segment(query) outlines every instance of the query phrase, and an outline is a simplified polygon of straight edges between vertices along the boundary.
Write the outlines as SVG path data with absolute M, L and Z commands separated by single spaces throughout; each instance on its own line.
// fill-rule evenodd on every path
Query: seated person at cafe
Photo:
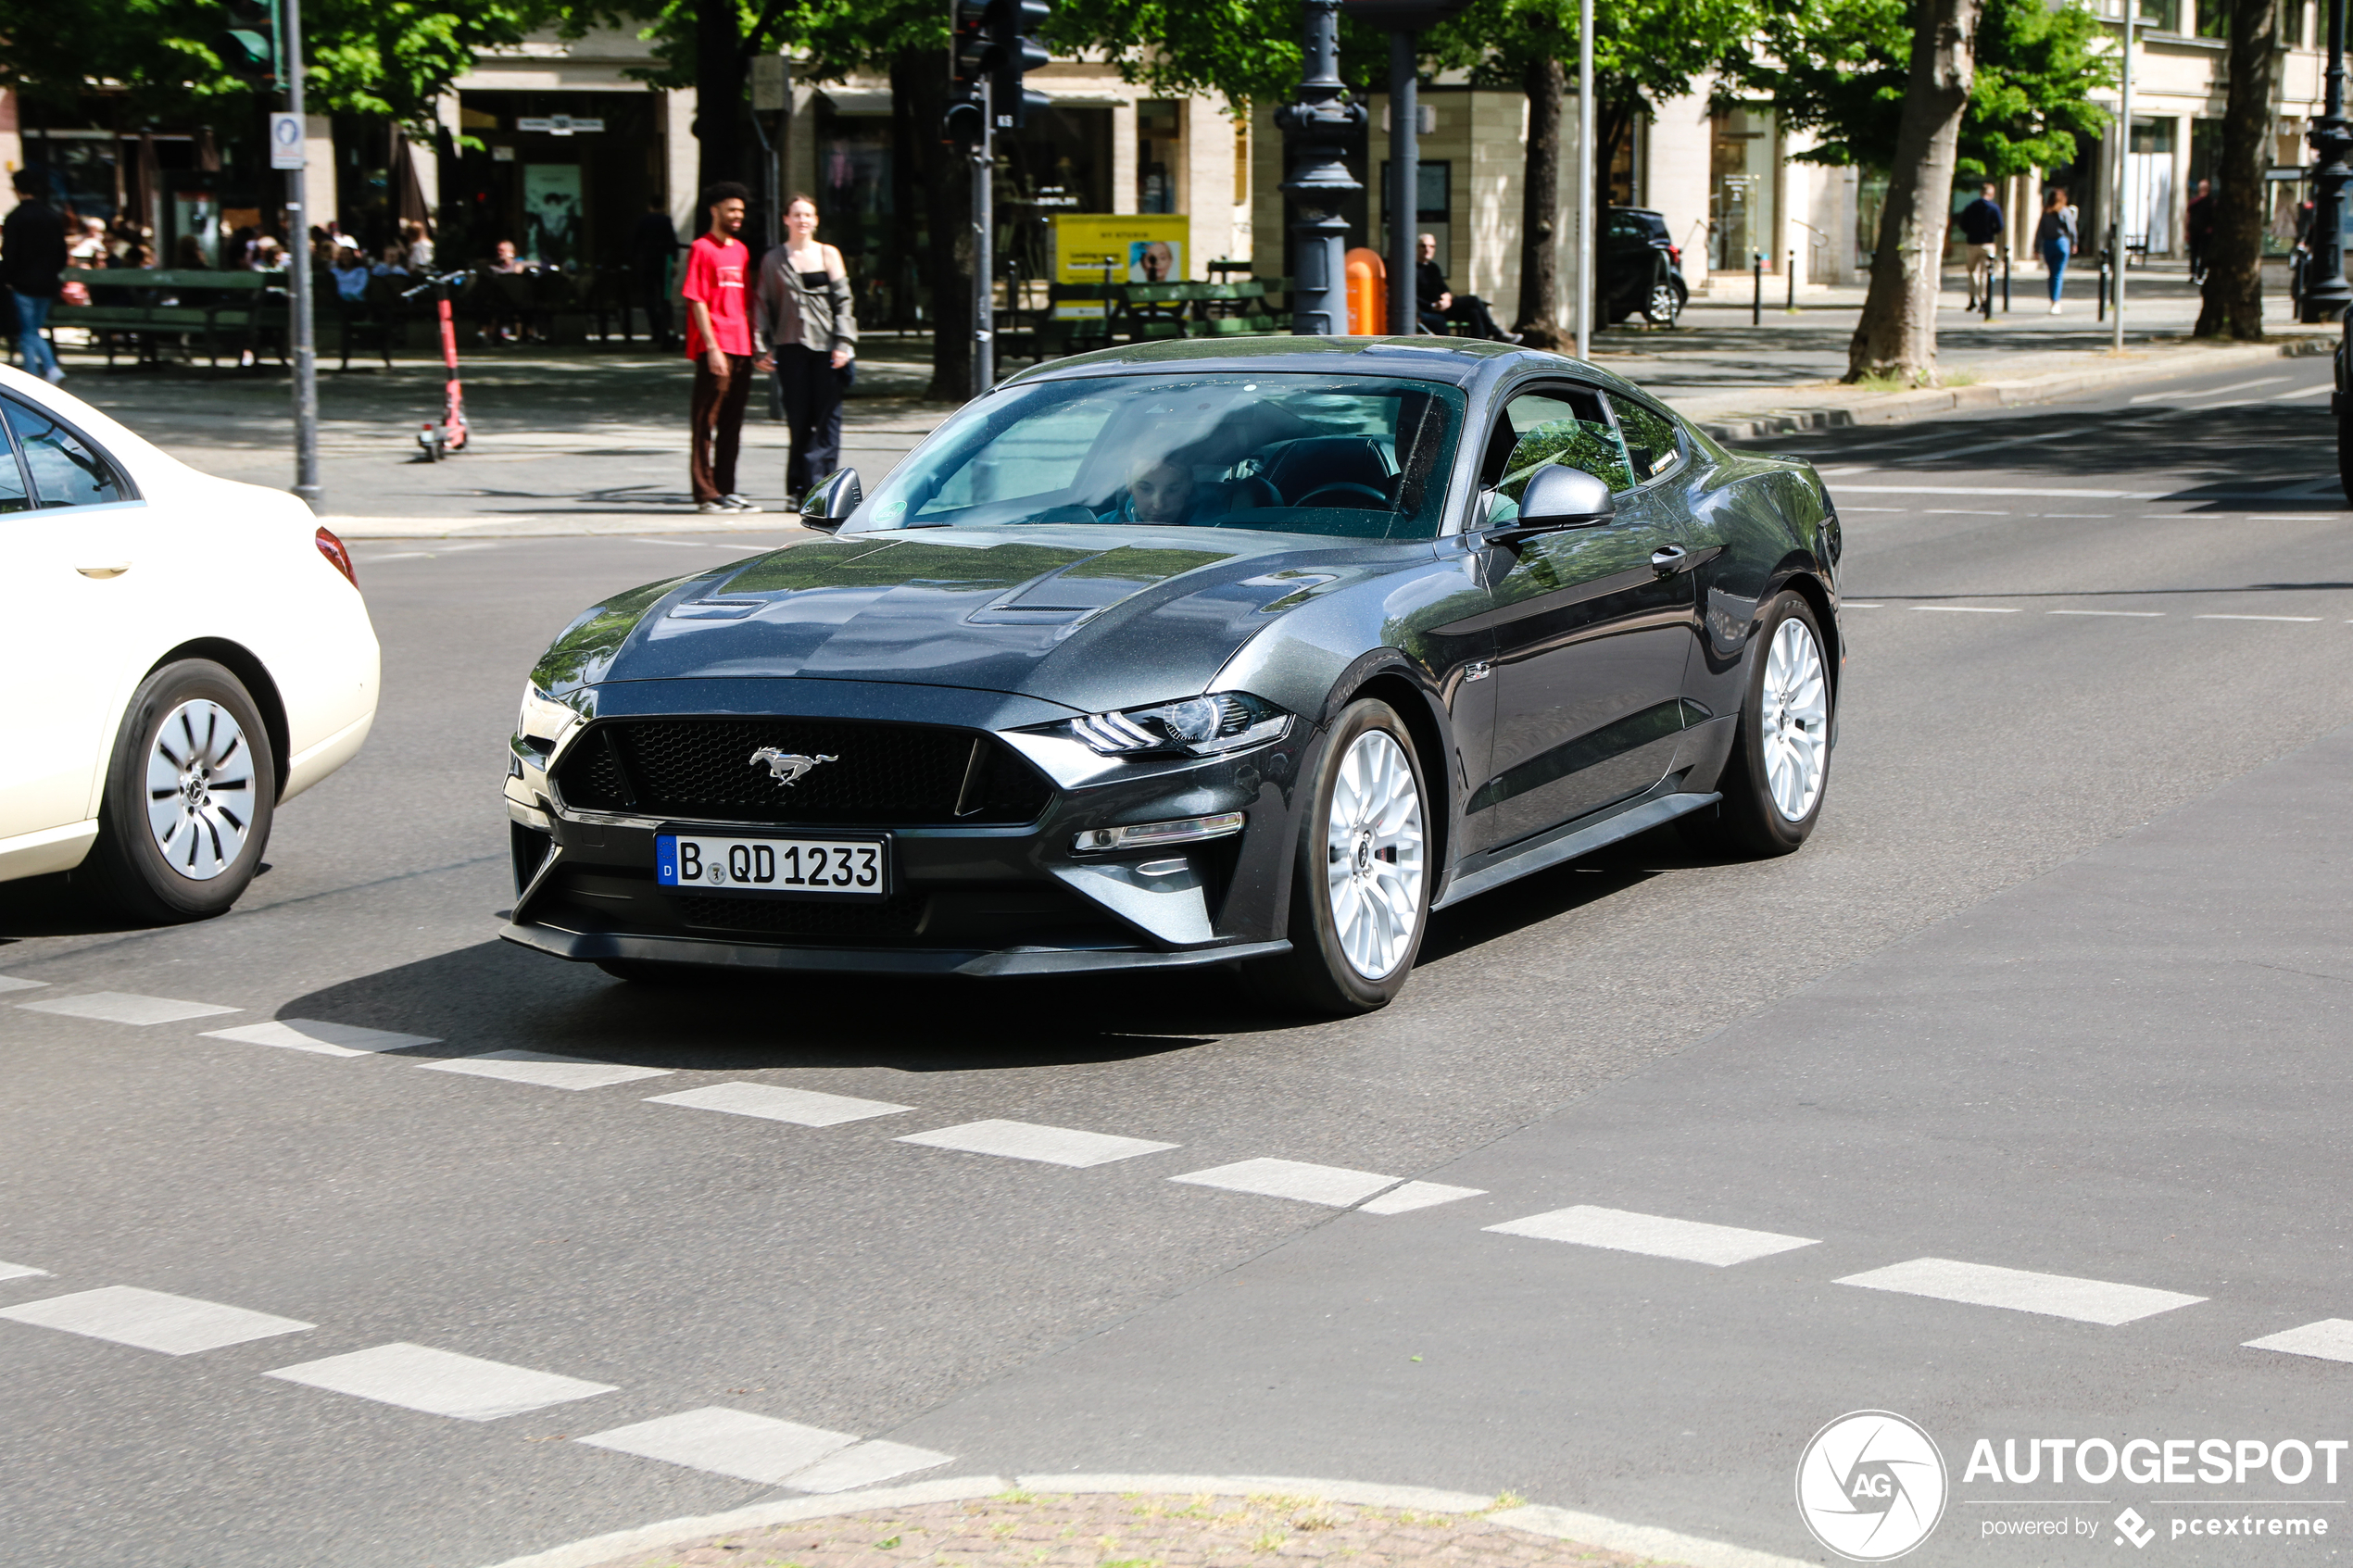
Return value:
M 1452 295 L 1436 259 L 1437 247 L 1435 236 L 1425 232 L 1418 237 L 1418 260 L 1416 268 L 1416 292 L 1419 320 L 1423 329 L 1438 335 L 1446 335 L 1448 323 L 1459 322 L 1469 326 L 1474 336 L 1514 344 L 1521 342 L 1520 335 L 1504 332 L 1495 321 L 1486 303 L 1475 296 Z

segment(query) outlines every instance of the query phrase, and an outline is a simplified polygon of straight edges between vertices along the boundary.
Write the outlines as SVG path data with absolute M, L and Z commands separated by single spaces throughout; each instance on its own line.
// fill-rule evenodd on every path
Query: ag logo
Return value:
M 1800 1458 L 1795 1492 L 1801 1516 L 1815 1537 L 1833 1553 L 1856 1562 L 1879 1562 L 1903 1556 L 1925 1539 L 1940 1520 L 1947 1499 L 1947 1474 L 1939 1450 L 1922 1428 L 1891 1412 L 1869 1411 L 1845 1414 L 1816 1433 Z

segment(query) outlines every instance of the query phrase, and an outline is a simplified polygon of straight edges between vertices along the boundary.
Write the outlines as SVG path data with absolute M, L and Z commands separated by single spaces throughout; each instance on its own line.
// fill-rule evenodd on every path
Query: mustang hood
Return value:
M 1351 581 L 1428 559 L 1430 545 L 1325 541 L 1237 530 L 1031 525 L 1013 530 L 942 530 L 826 538 L 618 596 L 578 619 L 543 659 L 536 678 L 549 691 L 581 684 L 690 678 L 801 677 L 950 685 L 1027 695 L 1088 710 L 1199 691 L 1252 634 L 1290 608 Z

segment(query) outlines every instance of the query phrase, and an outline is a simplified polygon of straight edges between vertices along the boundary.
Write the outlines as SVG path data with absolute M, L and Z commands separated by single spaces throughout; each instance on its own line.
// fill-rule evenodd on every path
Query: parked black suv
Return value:
M 1627 207 L 1610 207 L 1599 250 L 1599 270 L 1604 297 L 1603 318 L 1613 325 L 1638 312 L 1653 324 L 1672 325 L 1688 301 L 1689 290 L 1680 271 L 1680 248 L 1672 243 L 1665 215 L 1654 210 Z

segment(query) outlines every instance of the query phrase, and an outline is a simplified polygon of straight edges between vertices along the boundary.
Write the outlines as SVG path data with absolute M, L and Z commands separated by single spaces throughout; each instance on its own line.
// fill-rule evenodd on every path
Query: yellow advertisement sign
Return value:
M 1061 283 L 1177 282 L 1189 280 L 1189 220 L 1184 215 L 1145 215 L 1119 216 L 1062 213 L 1051 216 L 1054 239 L 1054 281 Z

